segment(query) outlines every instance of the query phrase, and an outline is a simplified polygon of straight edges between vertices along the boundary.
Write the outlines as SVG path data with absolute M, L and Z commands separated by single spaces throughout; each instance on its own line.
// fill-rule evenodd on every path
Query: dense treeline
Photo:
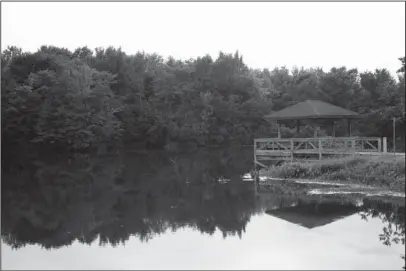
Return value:
M 263 115 L 307 99 L 319 99 L 363 114 L 365 118 L 356 125 L 354 133 L 359 135 L 392 137 L 391 117 L 399 117 L 397 124 L 397 133 L 400 137 L 397 146 L 404 148 L 404 80 L 405 58 L 402 58 L 397 80 L 385 69 L 363 72 L 343 67 L 333 68 L 327 72 L 319 68 L 310 69 L 296 68 L 289 70 L 283 67 L 272 70 L 255 70 L 246 66 L 240 53 L 230 54 L 220 53 L 216 60 L 208 55 L 182 62 L 173 58 L 163 59 L 160 55 L 140 52 L 131 56 L 116 48 L 97 48 L 94 52 L 87 47 L 79 48 L 72 52 L 66 49 L 43 45 L 36 53 L 23 52 L 20 48 L 10 47 L 1 53 L 2 120 L 2 134 L 3 146 L 53 146 L 74 149 L 81 149 L 98 145 L 103 142 L 118 143 L 136 143 L 144 147 L 175 149 L 184 144 L 190 148 L 195 146 L 222 145 L 236 143 L 250 144 L 254 137 L 275 135 L 275 126 L 264 120 Z M 295 128 L 286 126 L 282 131 L 284 136 L 294 135 Z M 345 134 L 345 124 L 337 127 L 337 135 Z M 313 134 L 305 128 L 302 133 Z

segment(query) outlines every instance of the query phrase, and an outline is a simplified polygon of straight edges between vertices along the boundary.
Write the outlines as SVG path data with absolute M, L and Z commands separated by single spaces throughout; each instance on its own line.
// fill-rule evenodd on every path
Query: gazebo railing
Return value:
M 256 155 L 279 154 L 282 156 L 287 156 L 295 154 L 319 154 L 320 156 L 324 154 L 344 154 L 367 153 L 377 153 L 382 152 L 382 140 L 378 137 L 325 137 L 321 138 L 263 138 L 254 140 L 254 148 Z

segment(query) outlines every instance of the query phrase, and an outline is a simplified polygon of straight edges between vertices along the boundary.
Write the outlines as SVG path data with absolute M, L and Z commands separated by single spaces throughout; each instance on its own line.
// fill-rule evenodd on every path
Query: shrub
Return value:
M 315 162 L 305 163 L 296 162 L 286 163 L 280 166 L 276 166 L 271 168 L 268 173 L 269 176 L 280 178 L 303 178 L 345 181 L 367 185 L 382 187 L 399 191 L 404 191 L 405 187 L 405 162 L 404 158 L 387 157 L 384 156 L 380 157 L 349 157 L 345 158 L 324 160 Z

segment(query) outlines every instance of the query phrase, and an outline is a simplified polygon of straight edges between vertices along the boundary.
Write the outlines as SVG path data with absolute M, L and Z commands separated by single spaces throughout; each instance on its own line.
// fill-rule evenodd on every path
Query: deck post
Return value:
M 257 150 L 256 152 L 257 142 L 255 138 L 254 141 L 254 171 L 256 175 L 257 164 L 257 160 L 256 158 Z
M 320 138 L 318 141 L 318 148 L 319 156 L 319 160 L 322 160 L 322 153 L 323 149 L 322 145 L 322 141 Z
M 397 118 L 393 117 L 393 140 L 392 138 L 393 142 L 393 152 L 395 155 L 396 151 L 396 119 Z
M 257 175 L 255 172 L 254 179 L 254 198 L 256 199 L 258 195 L 259 185 L 259 178 L 257 176 Z M 258 179 L 258 181 L 256 180 Z
M 277 121 L 276 120 L 278 133 L 278 138 L 281 138 L 281 136 L 280 123 Z
M 255 197 L 258 193 L 259 179 L 259 171 L 257 169 L 257 151 L 256 153 L 257 146 L 257 142 L 255 138 L 254 140 L 254 182 L 253 180 L 254 185 Z
M 382 139 L 380 137 L 378 140 L 378 152 L 382 152 L 382 143 L 381 145 L 382 141 L 381 143 Z
M 291 163 L 293 161 L 294 155 L 294 143 L 292 138 L 290 141 L 291 155 Z
M 355 139 L 352 139 L 351 142 L 352 155 L 354 156 L 355 154 L 355 144 L 356 146 L 355 142 L 356 144 Z
M 386 154 L 387 152 L 387 138 L 385 137 L 383 137 L 382 142 L 383 142 L 382 146 L 383 144 L 383 148 L 382 152 Z

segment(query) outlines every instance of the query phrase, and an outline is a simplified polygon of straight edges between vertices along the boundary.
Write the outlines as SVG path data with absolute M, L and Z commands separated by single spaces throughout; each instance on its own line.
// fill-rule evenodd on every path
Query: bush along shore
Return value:
M 405 157 L 381 156 L 379 157 L 349 157 L 345 158 L 324 160 L 313 162 L 294 162 L 286 163 L 280 166 L 273 167 L 265 173 L 267 176 L 277 178 L 299 178 L 314 179 L 328 181 L 347 182 L 353 184 L 359 184 L 388 189 L 394 191 L 401 192 L 405 192 Z

